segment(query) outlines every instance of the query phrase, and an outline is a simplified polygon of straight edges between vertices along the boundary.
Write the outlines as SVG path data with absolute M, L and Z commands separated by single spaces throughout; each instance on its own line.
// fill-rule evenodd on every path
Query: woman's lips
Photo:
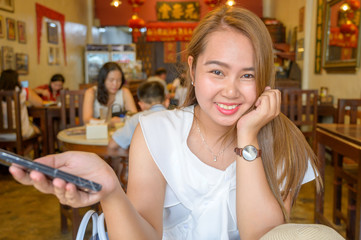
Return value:
M 230 104 L 220 103 L 216 103 L 216 106 L 219 112 L 221 112 L 223 114 L 227 115 L 231 115 L 237 112 L 238 110 L 241 105 L 242 104 Z

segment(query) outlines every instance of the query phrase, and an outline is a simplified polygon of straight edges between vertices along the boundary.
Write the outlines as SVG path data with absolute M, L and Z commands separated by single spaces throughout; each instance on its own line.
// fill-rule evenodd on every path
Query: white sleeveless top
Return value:
M 93 117 L 95 118 L 99 118 L 100 116 L 100 109 L 102 108 L 106 109 L 107 112 L 108 108 L 108 107 L 104 105 L 100 104 L 100 103 L 97 99 L 97 86 L 94 86 L 95 96 L 93 107 Z M 123 93 L 123 89 L 119 89 L 121 90 L 118 90 L 115 96 L 115 99 L 112 105 L 113 106 L 117 104 L 118 105 L 120 105 L 117 107 L 123 108 L 124 106 Z
M 164 207 L 163 212 L 163 239 L 183 239 L 192 240 L 213 239 L 217 240 L 224 239 L 240 239 L 237 227 L 236 212 L 236 160 L 225 170 L 219 170 L 204 163 L 191 152 L 187 145 L 187 139 L 192 125 L 193 119 L 194 105 L 181 110 L 163 111 L 140 117 L 140 123 L 145 139 L 147 145 L 152 157 L 163 175 L 167 183 L 166 187 Z M 313 170 L 309 168 L 307 171 L 304 182 L 314 179 Z

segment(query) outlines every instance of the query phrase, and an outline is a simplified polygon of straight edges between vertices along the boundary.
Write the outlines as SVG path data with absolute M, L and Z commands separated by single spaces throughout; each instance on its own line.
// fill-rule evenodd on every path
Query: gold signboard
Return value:
M 158 21 L 199 21 L 200 17 L 200 9 L 199 2 L 157 2 L 156 6 L 157 12 L 157 17 Z

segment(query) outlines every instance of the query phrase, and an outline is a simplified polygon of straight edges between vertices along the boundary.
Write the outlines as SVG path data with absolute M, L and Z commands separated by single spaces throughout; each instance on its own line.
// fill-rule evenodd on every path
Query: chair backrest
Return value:
M 60 94 L 61 108 L 61 129 L 64 129 L 82 125 L 84 124 L 83 119 L 83 106 L 84 96 L 86 89 L 81 89 L 83 90 L 61 90 Z
M 341 123 L 360 124 L 361 122 L 361 99 L 338 99 L 337 117 L 335 123 Z
M 318 114 L 317 115 L 318 97 L 318 90 L 287 89 L 284 89 L 282 96 L 282 101 L 281 110 L 303 133 L 315 151 L 316 144 L 315 146 L 316 127 Z
M 16 145 L 18 152 L 22 152 L 23 147 L 22 142 L 23 141 L 22 134 L 21 120 L 20 99 L 20 91 L 5 91 L 1 90 L 0 93 L 0 99 L 1 103 L 0 110 L 0 133 L 12 133 L 16 134 L 16 140 L 17 144 Z M 3 112 L 6 111 L 6 115 L 5 112 Z

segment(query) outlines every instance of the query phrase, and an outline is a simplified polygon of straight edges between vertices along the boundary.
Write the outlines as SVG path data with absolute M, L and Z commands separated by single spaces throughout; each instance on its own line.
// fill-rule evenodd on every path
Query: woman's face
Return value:
M 196 67 L 191 73 L 194 84 L 196 97 L 200 108 L 199 116 L 203 121 L 208 120 L 223 126 L 231 126 L 253 105 L 256 99 L 256 84 L 254 64 L 254 54 L 253 47 L 249 39 L 242 34 L 232 29 L 224 29 L 210 34 L 205 41 L 207 41 L 205 49 L 198 57 Z M 193 62 L 193 58 L 189 57 L 188 62 L 191 68 Z
M 51 87 L 51 89 L 55 92 L 57 92 L 61 90 L 62 88 L 63 90 L 63 82 L 61 81 L 55 81 L 50 83 Z
M 114 71 L 110 71 L 107 76 L 104 83 L 107 90 L 109 94 L 116 94 L 116 93 L 119 89 L 121 85 L 122 81 L 122 75 L 120 71 L 118 70 L 112 70 Z

